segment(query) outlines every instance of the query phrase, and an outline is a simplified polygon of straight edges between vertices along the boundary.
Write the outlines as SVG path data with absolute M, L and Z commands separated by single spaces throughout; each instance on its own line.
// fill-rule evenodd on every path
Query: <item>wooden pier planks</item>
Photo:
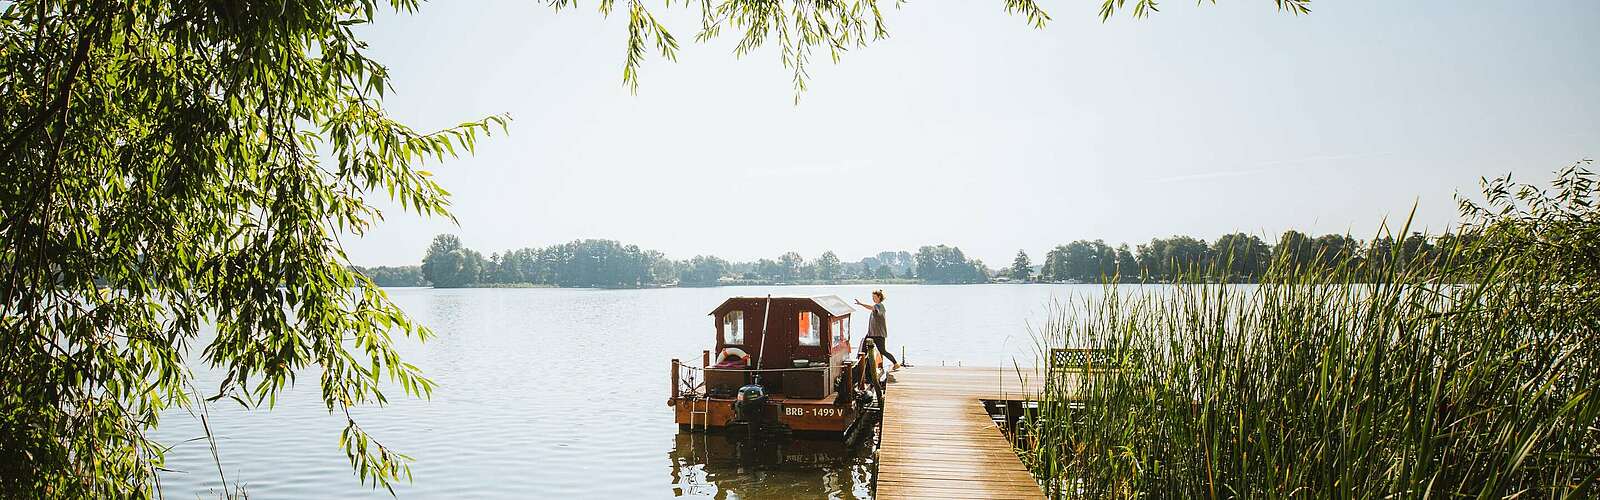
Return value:
M 1015 370 L 967 367 L 919 367 L 894 373 L 897 381 L 889 386 L 883 411 L 881 444 L 878 454 L 877 497 L 881 499 L 934 498 L 1043 499 L 1042 490 L 1014 453 L 1011 446 L 987 414 L 981 400 L 1027 399 L 1034 384 L 1021 383 Z

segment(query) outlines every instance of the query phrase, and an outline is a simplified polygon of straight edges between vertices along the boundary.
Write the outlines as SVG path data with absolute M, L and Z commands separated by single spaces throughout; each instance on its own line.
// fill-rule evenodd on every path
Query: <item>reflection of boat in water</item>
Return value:
M 836 439 L 798 439 L 783 437 L 748 437 L 740 433 L 715 434 L 680 432 L 676 434 L 674 450 L 670 453 L 674 491 L 678 496 L 710 496 L 721 498 L 870 498 L 872 480 L 871 449 L 851 447 Z
M 852 442 L 869 435 L 878 415 L 882 384 L 878 380 L 882 371 L 876 356 L 852 355 L 850 332 L 852 308 L 837 296 L 810 297 L 732 297 L 711 312 L 716 331 L 715 351 L 703 351 L 700 363 L 672 362 L 672 390 L 668 405 L 674 407 L 675 421 L 685 430 L 715 430 L 739 427 L 754 430 L 779 430 L 839 435 Z

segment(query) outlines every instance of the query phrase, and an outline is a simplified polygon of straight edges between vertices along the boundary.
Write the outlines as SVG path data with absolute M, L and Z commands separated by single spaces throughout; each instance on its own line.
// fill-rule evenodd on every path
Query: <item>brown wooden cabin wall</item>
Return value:
M 838 346 L 833 340 L 832 317 L 826 309 L 809 299 L 791 298 L 774 298 L 766 335 L 760 335 L 766 298 L 735 299 L 714 312 L 712 318 L 717 333 L 715 354 L 728 347 L 738 347 L 751 355 L 753 365 L 758 364 L 764 368 L 792 368 L 791 360 L 798 358 L 829 362 L 836 367 L 850 347 Z M 798 314 L 804 311 L 815 313 L 823 323 L 823 341 L 821 346 L 800 346 L 798 340 Z M 734 310 L 744 311 L 744 344 L 727 344 L 721 318 L 725 313 Z M 782 377 L 776 372 L 763 377 L 762 382 L 771 392 L 782 392 Z M 762 356 L 766 357 L 767 363 L 759 362 Z M 762 342 L 770 342 L 763 351 Z

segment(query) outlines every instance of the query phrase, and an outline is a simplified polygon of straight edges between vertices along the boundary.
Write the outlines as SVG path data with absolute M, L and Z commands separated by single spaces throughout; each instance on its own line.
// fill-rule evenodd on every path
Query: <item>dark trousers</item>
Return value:
M 894 364 L 898 366 L 899 362 L 891 353 L 889 349 L 887 349 L 885 344 L 886 340 L 882 337 L 866 337 L 866 339 L 872 339 L 875 347 L 881 354 L 885 358 Z M 865 340 L 864 338 L 862 351 L 865 351 Z

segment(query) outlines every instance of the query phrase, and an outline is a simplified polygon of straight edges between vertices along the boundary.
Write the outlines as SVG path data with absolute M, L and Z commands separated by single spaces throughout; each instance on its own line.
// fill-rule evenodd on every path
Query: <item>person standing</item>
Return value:
M 863 351 L 869 348 L 875 348 L 882 356 L 894 364 L 890 371 L 896 371 L 902 368 L 901 364 L 890 352 L 886 347 L 886 338 L 887 332 L 884 301 L 884 293 L 881 289 L 872 291 L 871 298 L 874 304 L 868 305 L 857 299 L 855 304 L 871 311 L 867 334 L 863 340 Z

